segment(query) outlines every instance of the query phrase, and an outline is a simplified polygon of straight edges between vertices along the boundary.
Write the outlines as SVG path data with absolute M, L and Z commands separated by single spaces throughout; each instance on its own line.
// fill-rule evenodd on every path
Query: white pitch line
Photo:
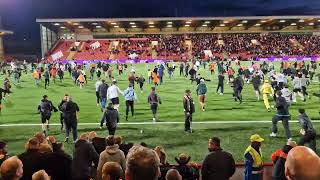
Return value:
M 247 124 L 256 123 L 260 124 L 267 123 L 272 123 L 272 121 L 271 120 L 267 121 L 263 120 L 264 121 L 195 121 L 191 123 L 194 124 Z M 117 123 L 120 125 L 160 125 L 165 124 L 163 125 L 180 124 L 184 124 L 184 122 L 180 121 L 182 122 L 154 122 L 131 122 Z M 35 124 L 29 123 L 31 124 L 0 124 L 0 127 L 15 127 L 22 126 L 20 127 L 33 126 L 39 126 L 42 124 Z M 79 126 L 89 126 L 93 125 L 98 126 L 101 124 L 99 123 L 78 123 Z M 62 124 L 56 123 L 52 123 L 51 126 L 59 126 Z M 320 120 L 313 120 L 312 122 L 316 123 L 320 123 Z M 291 123 L 298 123 L 298 121 L 288 121 Z

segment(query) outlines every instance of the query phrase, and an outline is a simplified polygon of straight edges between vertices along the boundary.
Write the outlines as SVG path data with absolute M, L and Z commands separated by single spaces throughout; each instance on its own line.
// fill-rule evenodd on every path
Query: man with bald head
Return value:
M 307 147 L 302 146 L 298 146 L 291 149 L 291 150 L 288 154 L 287 159 L 285 165 L 285 174 L 288 180 L 319 180 L 320 178 L 320 159 L 319 157 L 314 151 Z
M 22 178 L 23 174 L 23 165 L 21 161 L 16 156 L 12 156 L 14 157 L 9 158 L 3 162 L 0 168 L 0 172 L 2 179 L 3 180 L 17 180 Z
M 126 180 L 157 180 L 159 176 L 160 177 L 161 173 L 160 172 L 160 161 L 158 156 L 154 150 L 141 146 L 133 146 L 130 150 L 127 156 L 126 169 L 125 174 Z

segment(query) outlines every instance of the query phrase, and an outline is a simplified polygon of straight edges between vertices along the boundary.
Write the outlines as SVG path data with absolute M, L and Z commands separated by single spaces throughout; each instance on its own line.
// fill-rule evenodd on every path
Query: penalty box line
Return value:
M 270 120 L 268 121 L 195 121 L 191 123 L 194 124 L 246 124 L 257 123 L 261 124 L 266 123 L 270 123 L 271 125 L 272 121 Z M 184 124 L 184 122 L 180 121 L 182 122 L 131 122 L 117 123 L 120 125 L 165 125 L 180 124 Z M 20 127 L 35 126 L 39 126 L 42 124 L 37 124 L 29 123 L 25 124 L 21 123 L 22 124 L 19 123 L 15 124 L 0 124 L 0 127 Z M 98 126 L 101 124 L 99 123 L 78 123 L 79 126 L 89 126 L 93 125 Z M 51 126 L 59 126 L 62 124 L 58 123 L 52 123 Z M 318 123 L 320 122 L 320 120 L 314 120 L 311 122 Z M 294 120 L 288 122 L 292 123 L 298 123 L 298 121 L 292 121 Z

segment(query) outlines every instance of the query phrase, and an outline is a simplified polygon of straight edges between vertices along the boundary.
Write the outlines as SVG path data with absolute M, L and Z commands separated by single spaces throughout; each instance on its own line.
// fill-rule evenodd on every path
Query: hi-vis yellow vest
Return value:
M 258 168 L 263 166 L 263 163 L 261 151 L 259 149 L 260 153 L 260 155 L 254 148 L 253 149 L 250 145 L 246 150 L 244 154 L 248 153 L 249 152 L 252 157 L 254 161 L 253 163 L 253 167 L 254 167 Z

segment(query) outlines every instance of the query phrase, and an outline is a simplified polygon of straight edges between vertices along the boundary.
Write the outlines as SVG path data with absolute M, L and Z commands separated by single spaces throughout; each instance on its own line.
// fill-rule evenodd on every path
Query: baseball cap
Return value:
M 200 79 L 200 82 L 204 82 L 204 79 Z
M 256 134 L 255 134 L 251 136 L 250 139 L 251 142 L 263 142 L 264 140 L 260 135 Z

